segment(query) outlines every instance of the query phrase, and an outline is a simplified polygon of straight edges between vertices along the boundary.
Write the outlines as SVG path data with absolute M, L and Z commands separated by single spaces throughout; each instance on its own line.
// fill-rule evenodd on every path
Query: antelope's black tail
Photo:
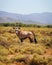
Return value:
M 33 31 L 31 31 L 33 34 L 34 38 L 34 42 L 37 43 L 37 41 L 35 37 L 35 35 Z

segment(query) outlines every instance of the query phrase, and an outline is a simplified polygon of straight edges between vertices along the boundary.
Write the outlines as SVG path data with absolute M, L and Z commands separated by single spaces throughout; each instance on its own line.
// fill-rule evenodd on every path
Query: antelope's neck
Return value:
M 18 36 L 20 32 L 18 31 L 16 31 L 16 33 Z

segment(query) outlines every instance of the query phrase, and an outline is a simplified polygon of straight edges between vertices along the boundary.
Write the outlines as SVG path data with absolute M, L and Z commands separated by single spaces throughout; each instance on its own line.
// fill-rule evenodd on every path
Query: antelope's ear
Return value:
M 12 28 L 15 29 L 15 27 Z
M 21 29 L 19 26 L 18 29 Z

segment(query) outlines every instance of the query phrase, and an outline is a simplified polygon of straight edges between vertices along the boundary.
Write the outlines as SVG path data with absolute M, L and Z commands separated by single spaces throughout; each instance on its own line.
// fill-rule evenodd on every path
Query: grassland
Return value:
M 21 43 L 19 39 L 15 33 L 15 30 L 11 27 L 2 27 L 4 26 L 0 27 L 0 65 L 52 65 L 52 28 L 41 28 L 27 27 L 22 27 L 23 30 L 31 31 L 35 31 L 34 32 L 36 36 L 37 41 L 38 43 L 37 44 L 33 43 L 29 43 L 31 42 L 27 39 L 23 41 L 25 42 Z

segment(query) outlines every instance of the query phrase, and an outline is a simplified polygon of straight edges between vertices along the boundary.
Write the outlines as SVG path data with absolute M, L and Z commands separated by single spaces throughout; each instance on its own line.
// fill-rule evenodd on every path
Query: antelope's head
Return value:
M 20 27 L 13 27 L 13 29 L 15 29 L 16 34 L 18 34 L 20 30 Z

